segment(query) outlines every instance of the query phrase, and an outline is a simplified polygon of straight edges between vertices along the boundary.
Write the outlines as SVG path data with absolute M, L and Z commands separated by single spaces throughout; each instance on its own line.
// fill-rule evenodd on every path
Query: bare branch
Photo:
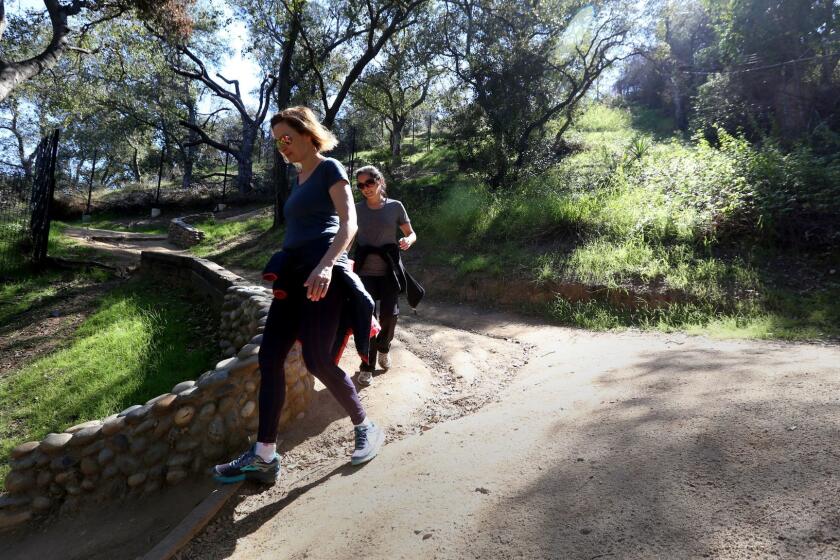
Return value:
M 259 98 L 259 104 L 257 112 L 255 116 L 255 121 L 261 123 L 265 118 L 270 105 L 271 95 L 278 83 L 278 77 L 269 74 L 263 80 L 261 84 Z
M 237 97 L 241 97 L 240 87 L 239 84 L 239 80 L 230 80 L 226 78 L 217 72 L 215 75 L 228 84 L 233 84 L 235 88 L 235 93 Z
M 207 117 L 202 125 L 202 128 L 207 126 L 207 124 L 211 121 L 212 117 L 221 112 L 226 112 L 230 110 L 229 108 L 221 108 L 207 115 Z
M 184 145 L 190 146 L 206 144 L 219 150 L 231 154 L 234 158 L 239 159 L 239 150 L 227 144 L 224 144 L 211 138 L 202 128 L 194 124 L 184 120 L 180 120 L 179 124 L 197 133 L 201 137 L 200 141 L 187 143 Z
M 79 47 L 72 46 L 68 46 L 67 49 L 69 51 L 76 52 L 89 55 L 95 54 L 101 51 L 101 46 L 94 49 L 86 49 Z
M 178 51 L 188 57 L 198 69 L 198 71 L 184 69 L 174 62 L 170 64 L 171 68 L 179 75 L 201 82 L 205 85 L 217 96 L 226 100 L 234 106 L 245 121 L 251 122 L 252 120 L 239 93 L 238 82 L 236 86 L 236 93 L 231 92 L 223 86 L 210 77 L 204 64 L 187 46 L 182 45 L 178 47 Z
M 105 15 L 102 17 L 94 20 L 84 25 L 80 31 L 80 35 L 83 39 L 92 28 L 102 23 L 113 20 L 125 14 L 127 10 L 124 8 L 118 8 L 116 11 Z

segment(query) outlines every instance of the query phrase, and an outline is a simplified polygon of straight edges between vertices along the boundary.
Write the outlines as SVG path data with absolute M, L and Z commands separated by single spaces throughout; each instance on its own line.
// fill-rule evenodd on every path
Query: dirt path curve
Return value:
M 283 459 L 288 467 L 279 486 L 265 490 L 248 487 L 179 557 L 184 558 L 386 559 L 537 558 L 840 558 L 840 447 L 840 349 L 828 346 L 739 341 L 718 341 L 672 334 L 596 333 L 530 324 L 517 318 L 458 307 L 424 306 L 424 315 L 403 320 L 394 368 L 363 393 L 369 413 L 389 426 L 392 436 L 380 457 L 361 469 L 347 467 L 345 454 L 350 444 L 346 421 L 323 432 L 336 434 L 335 441 L 323 442 L 319 461 L 303 464 L 296 448 Z M 456 409 L 463 399 L 438 390 L 410 414 L 404 394 L 431 382 L 461 395 L 472 377 L 483 390 L 473 404 L 490 403 L 474 412 Z M 491 383 L 476 363 L 495 368 L 496 386 Z M 415 416 L 433 421 L 419 425 L 397 419 Z
M 389 559 L 534 558 L 840 558 L 840 447 L 840 349 L 833 346 L 742 341 L 717 341 L 671 333 L 597 333 L 540 325 L 518 317 L 466 307 L 423 302 L 420 315 L 404 315 L 393 352 L 395 367 L 360 392 L 369 414 L 387 428 L 389 437 L 380 457 L 360 469 L 346 465 L 353 438 L 349 423 L 321 386 L 310 413 L 281 437 L 284 473 L 280 483 L 267 489 L 244 485 L 212 523 L 177 556 L 181 558 Z M 49 557 L 58 550 L 63 558 L 132 558 L 150 549 L 207 488 L 203 477 L 181 499 L 173 491 L 142 503 L 108 505 L 3 548 L 11 558 Z M 357 364 L 348 351 L 341 365 L 352 372 Z
M 107 255 L 107 263 L 122 268 L 137 266 L 140 260 L 140 252 L 147 250 L 166 252 L 180 254 L 187 254 L 186 250 L 181 249 L 168 242 L 166 236 L 141 233 L 133 233 L 99 229 L 75 227 L 67 227 L 63 234 L 76 244 L 96 249 L 100 255 Z
M 188 250 L 182 249 L 169 242 L 166 235 L 131 232 L 126 232 L 94 228 L 69 226 L 64 230 L 64 234 L 74 242 L 95 249 L 101 254 L 107 255 L 108 264 L 123 268 L 136 266 L 139 262 L 141 252 L 146 250 L 157 251 L 179 254 L 189 254 Z M 232 222 L 245 220 L 265 214 L 269 209 L 262 207 L 243 211 L 232 209 L 219 214 L 218 220 L 224 222 Z

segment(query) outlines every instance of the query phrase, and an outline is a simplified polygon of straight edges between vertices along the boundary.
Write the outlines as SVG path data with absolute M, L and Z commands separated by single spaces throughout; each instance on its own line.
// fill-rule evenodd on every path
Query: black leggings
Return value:
M 275 443 L 280 415 L 285 399 L 285 381 L 284 362 L 296 339 L 301 341 L 304 361 L 308 370 L 320 380 L 346 411 L 355 425 L 363 422 L 366 416 L 352 380 L 335 362 L 333 351 L 336 346 L 337 333 L 345 287 L 339 279 L 334 278 L 325 297 L 316 303 L 307 299 L 302 285 L 290 292 L 286 299 L 273 301 L 267 319 L 259 354 L 261 375 L 258 441 L 262 443 Z
M 381 328 L 379 335 L 371 339 L 367 365 L 362 364 L 362 369 L 374 370 L 378 352 L 385 353 L 389 352 L 391 343 L 393 339 L 399 313 L 398 300 L 399 292 L 390 277 L 380 276 L 360 276 L 366 289 L 378 306 L 376 312 Z

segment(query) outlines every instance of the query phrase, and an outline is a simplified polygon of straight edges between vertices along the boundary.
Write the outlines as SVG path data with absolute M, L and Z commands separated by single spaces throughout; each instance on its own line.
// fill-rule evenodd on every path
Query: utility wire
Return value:
M 753 72 L 781 67 L 786 65 L 822 59 L 825 58 L 836 57 L 840 56 L 840 52 L 797 59 L 759 67 L 728 71 L 724 70 L 689 70 L 681 68 L 678 70 L 683 73 L 690 74 L 708 75 L 711 74 L 737 74 Z

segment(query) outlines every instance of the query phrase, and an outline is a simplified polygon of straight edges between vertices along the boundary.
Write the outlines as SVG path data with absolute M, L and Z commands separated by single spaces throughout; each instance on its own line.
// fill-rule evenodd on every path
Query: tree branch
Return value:
M 271 95 L 278 83 L 278 78 L 270 74 L 263 79 L 260 87 L 259 102 L 258 108 L 255 117 L 255 121 L 261 123 L 266 117 L 270 104 Z
M 186 46 L 182 45 L 178 47 L 178 51 L 188 57 L 198 69 L 198 71 L 193 71 L 182 68 L 174 61 L 169 64 L 175 73 L 180 75 L 203 83 L 217 96 L 226 100 L 233 105 L 244 119 L 250 122 L 251 118 L 238 91 L 238 83 L 236 87 L 237 91 L 235 94 L 231 92 L 210 77 L 203 62 Z
M 206 127 L 212 117 L 221 112 L 225 112 L 231 110 L 228 108 L 221 108 L 209 114 L 208 113 L 207 117 L 204 122 L 201 126 Z
M 94 49 L 86 49 L 79 47 L 72 46 L 68 46 L 65 48 L 69 51 L 90 55 L 98 53 L 101 51 L 101 46 Z
M 239 80 L 229 80 L 217 72 L 215 75 L 228 84 L 233 84 L 235 88 L 235 95 L 241 98 L 240 86 L 239 85 Z
M 209 145 L 217 150 L 231 154 L 235 159 L 239 160 L 239 150 L 236 149 L 227 144 L 224 144 L 213 139 L 200 127 L 194 124 L 184 120 L 180 120 L 179 124 L 197 133 L 201 138 L 199 141 L 187 143 L 186 146 L 205 144 Z

